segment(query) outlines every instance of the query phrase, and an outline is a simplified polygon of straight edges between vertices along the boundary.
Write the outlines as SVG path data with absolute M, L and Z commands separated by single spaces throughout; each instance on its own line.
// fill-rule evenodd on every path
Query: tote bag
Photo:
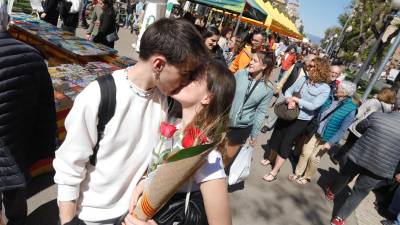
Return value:
M 249 176 L 251 167 L 253 148 L 247 143 L 243 145 L 234 161 L 231 166 L 230 168 L 230 172 L 228 180 L 229 185 L 233 185 L 239 183 L 243 181 Z

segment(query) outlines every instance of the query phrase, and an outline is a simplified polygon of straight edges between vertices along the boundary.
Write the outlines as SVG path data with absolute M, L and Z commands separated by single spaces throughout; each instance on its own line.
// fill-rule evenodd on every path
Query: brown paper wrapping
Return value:
M 211 149 L 198 155 L 185 159 L 160 165 L 157 169 L 154 176 L 148 185 L 144 189 L 142 197 L 139 201 L 134 211 L 136 217 L 142 220 L 147 220 L 152 218 L 162 207 L 177 191 L 184 183 L 188 181 L 191 176 L 202 166 L 205 161 L 206 156 L 210 153 Z

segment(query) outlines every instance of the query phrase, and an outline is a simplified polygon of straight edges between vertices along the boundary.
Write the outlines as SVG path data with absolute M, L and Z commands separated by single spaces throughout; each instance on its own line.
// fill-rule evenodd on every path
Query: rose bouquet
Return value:
M 161 136 L 159 145 L 153 150 L 153 160 L 149 167 L 150 178 L 145 185 L 143 193 L 134 211 L 135 216 L 142 220 L 146 220 L 152 218 L 162 207 L 177 191 L 203 164 L 207 156 L 215 145 L 215 143 L 209 143 L 208 138 L 204 136 L 199 129 L 192 127 L 187 127 L 183 132 L 178 132 L 176 127 L 165 122 L 160 125 Z M 172 144 L 172 147 L 165 150 L 166 142 L 175 140 L 176 138 L 178 143 Z

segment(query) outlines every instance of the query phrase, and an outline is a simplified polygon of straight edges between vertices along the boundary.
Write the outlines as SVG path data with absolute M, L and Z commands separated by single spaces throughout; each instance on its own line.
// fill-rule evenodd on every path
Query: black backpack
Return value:
M 97 81 L 100 87 L 101 99 L 98 112 L 98 122 L 97 127 L 98 137 L 97 142 L 93 150 L 93 154 L 90 156 L 89 161 L 91 165 L 95 166 L 97 161 L 97 154 L 99 147 L 99 141 L 103 138 L 104 130 L 106 125 L 114 115 L 116 106 L 116 87 L 115 82 L 112 75 L 105 75 L 98 78 L 97 77 Z

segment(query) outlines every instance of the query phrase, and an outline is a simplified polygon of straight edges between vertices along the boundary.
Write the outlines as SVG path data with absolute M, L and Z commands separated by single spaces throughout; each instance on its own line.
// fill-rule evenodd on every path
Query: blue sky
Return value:
M 324 37 L 324 33 L 325 29 L 329 27 L 334 25 L 338 25 L 338 16 L 346 10 L 346 6 L 350 4 L 351 0 L 300 0 L 300 7 L 299 11 L 300 15 L 303 21 L 305 33 L 316 35 L 320 37 Z

